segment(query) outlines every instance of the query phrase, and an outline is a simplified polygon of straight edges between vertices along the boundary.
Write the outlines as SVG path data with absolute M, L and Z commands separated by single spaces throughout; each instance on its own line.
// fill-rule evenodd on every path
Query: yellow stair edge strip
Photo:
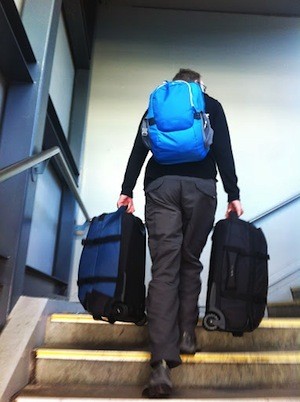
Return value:
M 77 314 L 67 314 L 55 313 L 50 316 L 50 321 L 54 323 L 86 323 L 99 325 L 111 325 L 109 322 L 101 320 L 94 320 L 92 316 L 88 314 L 83 313 Z M 114 326 L 115 325 L 136 325 L 130 322 L 115 322 Z
M 182 362 L 192 364 L 203 363 L 210 364 L 214 363 L 233 364 L 300 364 L 300 351 L 286 351 L 284 352 L 241 352 L 219 353 L 208 353 L 200 352 L 193 355 L 181 355 Z M 150 359 L 150 353 L 142 351 L 123 351 L 89 350 L 59 349 L 40 348 L 35 350 L 37 359 L 75 360 L 87 361 L 88 360 L 98 361 L 135 362 L 148 362 Z
M 94 320 L 92 316 L 88 314 L 52 314 L 50 318 L 51 322 L 56 323 L 86 323 L 99 325 L 112 325 L 106 322 L 98 320 Z M 260 324 L 259 328 L 276 328 L 280 329 L 289 328 L 300 328 L 300 318 L 264 318 Z M 113 325 L 136 325 L 132 323 L 117 322 Z

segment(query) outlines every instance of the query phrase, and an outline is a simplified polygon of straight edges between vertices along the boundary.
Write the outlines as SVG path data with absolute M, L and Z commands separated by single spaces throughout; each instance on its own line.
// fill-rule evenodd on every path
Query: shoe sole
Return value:
M 143 396 L 151 399 L 158 398 L 167 398 L 171 395 L 172 389 L 171 387 L 165 384 L 157 384 L 159 385 L 152 386 L 148 388 L 146 388 L 143 392 Z

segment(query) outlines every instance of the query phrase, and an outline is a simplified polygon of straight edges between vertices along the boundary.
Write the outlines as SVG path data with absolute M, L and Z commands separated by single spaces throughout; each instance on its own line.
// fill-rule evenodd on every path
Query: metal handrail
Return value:
M 248 221 L 252 223 L 257 221 L 269 215 L 277 210 L 278 210 L 291 203 L 300 198 L 300 194 L 296 194 L 296 195 L 277 205 L 263 213 L 262 213 L 259 215 Z
M 77 186 L 73 178 L 69 168 L 65 159 L 59 147 L 56 146 L 48 150 L 43 151 L 38 154 L 24 159 L 7 167 L 0 169 L 0 183 L 32 167 L 53 157 L 56 161 L 63 176 L 68 186 L 72 192 L 85 217 L 87 221 L 90 221 L 91 219 L 85 207 L 78 191 Z
M 91 219 L 85 207 L 77 189 L 77 186 L 72 176 L 69 168 L 61 151 L 59 147 L 56 146 L 48 150 L 44 151 L 40 153 L 31 157 L 26 158 L 20 161 L 0 170 L 0 183 L 32 167 L 53 157 L 54 157 L 63 175 L 66 182 L 71 190 L 83 213 L 87 221 L 90 221 Z M 253 223 L 267 216 L 285 206 L 300 198 L 300 194 L 296 194 L 296 195 L 290 198 L 267 211 L 253 218 L 249 222 Z

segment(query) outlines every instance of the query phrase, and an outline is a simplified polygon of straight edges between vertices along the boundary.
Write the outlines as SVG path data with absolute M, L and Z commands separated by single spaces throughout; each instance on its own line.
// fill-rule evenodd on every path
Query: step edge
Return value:
M 300 300 L 290 300 L 292 301 L 276 302 L 268 303 L 267 308 L 274 307 L 291 307 L 296 306 L 296 307 L 300 306 Z
M 86 402 L 106 401 L 108 400 L 112 402 L 120 402 L 145 401 L 145 398 L 112 398 L 108 397 L 96 398 L 85 397 L 87 398 L 65 397 L 41 397 L 37 396 L 27 397 L 20 396 L 13 400 L 16 402 L 29 402 L 34 400 L 38 401 L 42 401 L 61 402 L 65 400 L 68 402 L 79 402 L 77 401 Z M 300 396 L 299 398 L 295 397 L 251 397 L 238 397 L 230 400 L 241 400 L 244 402 L 285 402 L 289 401 L 292 402 L 296 402 L 300 401 Z M 219 402 L 228 401 L 228 398 L 224 397 L 225 398 L 199 398 L 195 399 L 185 398 L 168 398 L 168 402 L 176 402 L 180 401 L 197 402 L 201 401 L 204 402 Z M 165 399 L 156 399 L 157 402 L 165 402 Z
M 269 352 L 231 352 L 227 353 L 213 352 L 199 352 L 194 355 L 181 355 L 183 364 L 213 364 L 217 363 L 230 364 L 300 364 L 300 351 L 271 351 Z M 142 351 L 118 351 L 112 350 L 108 351 L 98 350 L 51 349 L 45 348 L 37 348 L 35 352 L 36 359 L 53 360 L 95 361 L 118 362 L 150 362 L 150 353 Z
M 92 316 L 88 314 L 52 314 L 50 317 L 50 323 L 72 323 L 76 324 L 87 323 L 97 325 L 112 325 L 105 321 L 99 320 L 94 320 Z M 278 317 L 280 318 L 264 318 L 258 328 L 300 328 L 300 318 Z M 126 325 L 137 327 L 134 323 L 116 321 L 113 325 Z M 198 327 L 202 325 L 200 320 L 199 322 Z
M 198 401 L 228 401 L 233 400 L 238 401 L 242 400 L 244 402 L 249 400 L 258 401 L 268 400 L 269 401 L 296 401 L 298 397 L 300 402 L 300 391 L 298 386 L 292 386 L 287 389 L 280 387 L 265 387 L 245 388 L 218 389 L 214 387 L 207 387 L 199 386 L 193 387 L 175 386 L 174 393 L 168 401 L 184 400 L 189 402 Z M 76 402 L 81 398 L 89 396 L 88 402 L 92 402 L 92 400 L 101 400 L 124 401 L 124 399 L 132 401 L 137 399 L 141 401 L 141 395 L 145 385 L 124 386 L 120 386 L 111 393 L 112 386 L 108 385 L 92 386 L 88 384 L 79 384 L 73 385 L 71 389 L 69 384 L 52 385 L 30 384 L 16 394 L 15 397 L 35 397 L 35 396 L 56 398 L 59 397 L 77 398 Z

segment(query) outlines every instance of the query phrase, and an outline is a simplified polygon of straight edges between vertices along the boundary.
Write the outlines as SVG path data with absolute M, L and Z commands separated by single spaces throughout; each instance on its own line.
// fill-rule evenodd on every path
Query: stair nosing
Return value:
M 88 314 L 52 314 L 50 317 L 50 322 L 53 323 L 86 323 L 98 325 L 112 325 L 106 321 L 98 320 L 94 320 L 92 316 Z M 279 318 L 264 318 L 258 328 L 277 328 L 281 329 L 288 328 L 300 328 L 300 318 L 289 318 L 281 317 Z M 130 322 L 126 322 L 116 321 L 113 325 L 123 325 L 136 326 L 135 324 Z M 198 326 L 201 326 L 200 322 Z
M 83 398 L 71 397 L 54 397 L 24 396 L 20 395 L 16 400 L 22 402 L 30 402 L 36 400 L 39 402 L 43 401 L 41 400 L 56 402 L 62 402 L 65 400 L 68 402 L 78 402 L 78 400 L 84 402 L 95 401 L 103 401 L 120 402 L 145 401 L 145 398 L 135 397 L 137 398 L 121 398 L 101 397 L 93 398 L 87 397 Z M 251 397 L 238 397 L 230 400 L 236 400 L 248 402 L 285 402 L 289 401 L 292 402 L 296 402 L 300 401 L 300 397 Z M 201 398 L 168 398 L 168 402 L 176 402 L 180 401 L 197 402 L 201 401 L 204 402 L 225 402 L 229 399 L 225 396 L 224 398 L 220 397 L 216 398 L 207 397 Z M 162 402 L 166 399 L 156 399 L 157 402 L 161 401 Z
M 185 364 L 206 364 L 213 364 L 217 363 L 230 364 L 300 364 L 300 351 L 270 351 L 268 352 L 231 352 L 227 353 L 213 352 L 199 352 L 194 355 L 181 355 L 182 363 Z M 91 361 L 124 362 L 150 362 L 150 353 L 143 351 L 90 350 L 76 349 L 59 349 L 39 348 L 35 350 L 37 359 L 60 360 Z

